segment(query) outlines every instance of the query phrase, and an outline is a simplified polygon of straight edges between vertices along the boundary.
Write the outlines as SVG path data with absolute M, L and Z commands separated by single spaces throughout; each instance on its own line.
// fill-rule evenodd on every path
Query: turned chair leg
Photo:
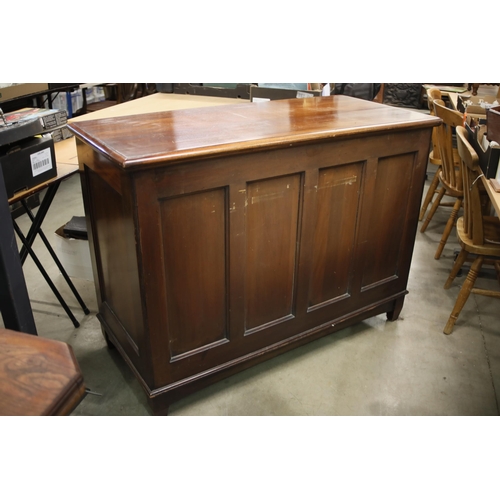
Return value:
M 432 199 L 437 190 L 439 182 L 439 175 L 440 169 L 439 167 L 435 174 L 427 192 L 425 199 L 422 205 L 418 220 L 421 221 L 423 220 L 425 213 L 429 205 L 432 201 Z
M 451 334 L 453 328 L 457 319 L 467 300 L 471 292 L 483 262 L 485 256 L 478 256 L 473 263 L 458 296 L 454 307 L 446 325 L 443 331 L 446 334 Z
M 446 192 L 446 190 L 443 186 L 439 191 L 437 196 L 434 201 L 432 206 L 427 217 L 420 230 L 421 233 L 425 232 L 426 229 L 428 225 L 432 219 L 436 211 L 440 204 L 442 199 Z
M 455 203 L 442 235 L 441 240 L 436 251 L 434 258 L 439 259 L 446 244 L 453 227 L 455 226 L 459 211 L 462 205 L 462 199 L 458 198 Z
M 443 289 L 449 289 L 456 276 L 466 260 L 469 253 L 464 249 L 462 249 L 456 258 L 454 265 L 446 282 Z

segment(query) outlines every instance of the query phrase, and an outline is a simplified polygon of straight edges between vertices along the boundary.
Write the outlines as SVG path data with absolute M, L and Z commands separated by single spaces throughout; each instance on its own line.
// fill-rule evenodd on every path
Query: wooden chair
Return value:
M 437 140 L 436 128 L 434 128 L 432 135 L 432 150 L 429 154 L 429 161 L 433 164 L 440 166 L 441 164 L 441 159 L 438 145 Z M 435 100 L 443 100 L 441 90 L 437 87 L 432 87 L 427 90 L 428 107 L 431 115 L 435 115 L 434 105 L 433 104 Z
M 482 172 L 480 168 L 477 155 L 468 141 L 466 129 L 460 126 L 457 130 L 457 142 L 458 150 L 462 164 L 462 171 L 464 191 L 464 215 L 457 220 L 457 236 L 462 248 L 443 288 L 448 289 L 470 253 L 475 257 L 469 271 L 444 330 L 444 334 L 450 334 L 457 319 L 471 292 L 481 295 L 500 298 L 500 291 L 496 291 L 474 288 L 476 279 L 485 259 L 492 258 L 500 258 L 500 222 L 498 218 L 487 215 L 488 211 L 484 210 L 485 205 L 482 201 L 480 190 Z M 495 261 L 495 269 L 500 273 L 500 261 Z
M 442 204 L 442 200 L 445 195 L 456 198 L 451 212 L 435 254 L 435 259 L 439 259 L 453 227 L 454 227 L 460 209 L 462 205 L 463 194 L 462 183 L 462 176 L 460 172 L 460 166 L 457 167 L 454 159 L 453 146 L 453 130 L 458 126 L 463 125 L 463 115 L 457 111 L 447 108 L 442 100 L 436 99 L 433 103 L 435 114 L 443 121 L 441 125 L 437 127 L 437 141 L 441 159 L 441 167 L 438 175 L 440 188 L 427 217 L 421 228 L 421 232 L 424 232 L 435 213 L 438 207 Z
M 432 149 L 429 154 L 429 162 L 439 167 L 436 172 L 430 185 L 420 211 L 419 217 L 419 221 L 422 221 L 428 207 L 431 203 L 434 195 L 438 193 L 439 177 L 439 173 L 441 169 L 441 161 L 438 144 L 437 143 L 437 131 L 434 127 L 432 134 Z M 434 99 L 442 99 L 442 95 L 440 89 L 437 87 L 432 87 L 427 90 L 427 101 L 429 110 L 431 115 L 435 115 L 433 103 Z
M 419 217 L 419 221 L 422 221 L 429 206 L 433 201 L 434 196 L 439 193 L 439 177 L 441 170 L 441 159 L 438 142 L 438 132 L 437 128 L 434 128 L 432 134 L 432 149 L 429 154 L 429 162 L 438 166 L 436 172 L 430 185 L 420 211 Z M 442 95 L 440 89 L 437 87 L 432 87 L 427 90 L 427 97 L 428 107 L 431 115 L 435 115 L 434 106 L 433 107 L 434 100 L 442 100 Z M 459 158 L 457 149 L 453 146 L 453 158 L 454 164 L 458 169 L 459 163 Z M 455 203 L 440 200 L 439 206 L 443 206 L 452 207 Z M 421 230 L 422 234 L 426 230 L 428 223 L 422 225 Z

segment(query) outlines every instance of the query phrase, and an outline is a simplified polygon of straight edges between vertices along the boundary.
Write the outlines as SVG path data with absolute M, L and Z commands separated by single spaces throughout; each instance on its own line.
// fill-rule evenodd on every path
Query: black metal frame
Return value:
M 80 325 L 76 318 L 66 303 L 64 299 L 45 270 L 32 248 L 33 243 L 37 235 L 39 235 L 57 266 L 81 307 L 86 315 L 90 312 L 71 280 L 42 230 L 41 225 L 48 211 L 60 184 L 61 180 L 58 180 L 49 185 L 38 210 L 34 216 L 24 199 L 21 202 L 32 223 L 27 235 L 24 235 L 15 220 L 13 222 L 14 229 L 23 245 L 19 254 L 21 265 L 23 265 L 29 253 L 44 278 L 72 322 L 77 329 Z
M 0 308 L 5 328 L 30 334 L 37 335 L 33 314 L 28 294 L 14 232 L 13 223 L 8 201 L 3 175 L 0 168 Z

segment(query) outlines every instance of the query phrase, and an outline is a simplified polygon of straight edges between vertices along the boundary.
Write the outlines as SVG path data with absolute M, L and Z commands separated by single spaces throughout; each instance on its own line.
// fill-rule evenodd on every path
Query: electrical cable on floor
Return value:
M 85 391 L 88 395 L 89 394 L 97 396 L 102 396 L 102 394 L 98 393 L 93 391 L 88 388 L 86 388 Z

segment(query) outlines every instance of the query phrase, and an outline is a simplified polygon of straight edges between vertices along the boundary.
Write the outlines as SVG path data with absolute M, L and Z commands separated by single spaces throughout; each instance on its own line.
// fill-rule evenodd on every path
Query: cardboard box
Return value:
M 46 91 L 49 87 L 47 83 L 20 83 L 9 86 L 0 88 L 0 102 L 9 100 L 24 96 Z
M 65 110 L 38 108 L 28 108 L 28 107 L 4 114 L 4 116 L 7 123 L 22 123 L 31 121 L 35 119 L 39 119 L 44 131 L 50 131 L 50 130 L 67 124 L 67 114 Z
M 49 135 L 46 136 L 30 138 L 0 148 L 0 166 L 2 170 L 5 182 L 8 198 L 10 198 L 17 192 L 31 188 L 45 181 L 57 176 L 57 169 L 53 138 Z
M 89 244 L 88 240 L 71 238 L 66 237 L 64 233 L 64 225 L 55 231 L 57 236 L 54 246 L 54 250 L 66 271 L 70 277 L 84 279 L 90 282 L 94 280 L 91 262 Z
M 67 125 L 67 114 L 65 110 L 61 110 L 40 108 L 23 108 L 4 115 L 4 119 L 11 126 L 7 127 L 0 125 L 0 145 L 16 142 L 26 138 L 50 132 L 55 143 L 66 138 L 61 129 Z
M 487 112 L 487 134 L 488 140 L 493 141 L 500 143 L 500 106 L 490 108 Z
M 62 126 L 64 127 L 58 128 L 57 129 L 50 132 L 50 133 L 53 139 L 54 143 L 64 140 L 68 138 L 72 137 L 72 134 L 66 126 Z
M 498 97 L 492 96 L 479 96 L 463 95 L 463 94 L 458 96 L 457 105 L 457 110 L 463 113 L 466 112 L 468 117 L 486 118 L 487 108 L 499 105 Z
M 57 129 L 53 131 L 49 134 L 51 135 L 54 142 L 54 143 L 58 142 L 62 140 L 62 134 L 61 129 Z

